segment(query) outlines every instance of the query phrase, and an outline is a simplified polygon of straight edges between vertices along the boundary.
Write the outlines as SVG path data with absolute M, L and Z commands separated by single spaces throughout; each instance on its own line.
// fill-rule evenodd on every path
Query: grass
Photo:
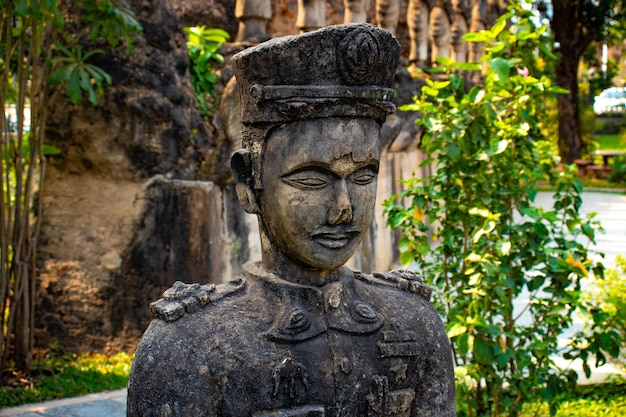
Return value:
M 604 134 L 595 136 L 594 138 L 598 145 L 598 150 L 621 150 L 626 151 L 626 136 L 619 134 Z
M 573 394 L 555 404 L 556 410 L 555 417 L 621 417 L 626 415 L 626 383 L 622 381 L 613 383 L 591 385 L 587 386 L 579 386 Z M 550 408 L 549 404 L 545 402 L 538 403 L 526 404 L 518 417 L 550 417 Z
M 607 179 L 591 178 L 581 178 L 580 180 L 582 184 L 585 191 L 606 190 L 609 192 L 622 193 L 626 193 L 626 185 L 609 181 Z M 545 187 L 541 190 L 553 190 L 553 188 Z
M 598 144 L 598 150 L 605 151 L 626 151 L 626 136 L 618 133 L 612 134 L 598 135 L 594 137 L 594 141 Z
M 4 384 L 0 386 L 0 408 L 10 407 L 62 398 L 73 397 L 92 393 L 125 388 L 127 384 L 132 356 L 123 352 L 112 356 L 107 356 L 99 354 L 75 354 L 68 352 L 63 352 L 57 349 L 51 349 L 42 357 L 34 360 L 31 369 L 31 376 L 26 376 L 15 374 L 5 375 Z

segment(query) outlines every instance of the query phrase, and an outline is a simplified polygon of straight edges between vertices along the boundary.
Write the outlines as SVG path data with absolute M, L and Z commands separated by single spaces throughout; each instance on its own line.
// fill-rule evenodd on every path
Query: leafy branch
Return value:
M 430 157 L 423 163 L 436 165 L 435 173 L 426 178 L 412 178 L 405 181 L 404 191 L 384 202 L 388 226 L 402 229 L 403 236 L 399 243 L 402 263 L 416 268 L 436 289 L 435 303 L 446 322 L 448 334 L 453 343 L 459 415 L 479 416 L 516 415 L 524 402 L 542 397 L 555 405 L 558 395 L 576 378 L 571 373 L 557 368 L 552 357 L 560 352 L 559 335 L 572 325 L 576 310 L 586 308 L 580 297 L 581 282 L 591 271 L 602 277 L 603 267 L 591 263 L 586 241 L 592 243 L 601 226 L 592 218 L 580 215 L 582 187 L 573 168 L 559 165 L 552 143 L 542 135 L 546 110 L 564 90 L 554 84 L 549 69 L 556 58 L 548 46 L 552 43 L 544 27 L 535 27 L 529 11 L 513 4 L 491 29 L 465 35 L 467 41 L 484 43 L 486 52 L 481 63 L 457 64 L 448 59 L 441 59 L 440 73 L 426 83 L 413 103 L 403 106 L 401 110 L 421 112 L 416 122 L 426 127 L 421 146 Z M 546 210 L 536 205 L 539 182 L 550 184 L 555 190 L 553 207 Z M 466 87 L 464 75 L 485 67 L 483 83 Z M 520 299 L 530 300 L 519 307 Z

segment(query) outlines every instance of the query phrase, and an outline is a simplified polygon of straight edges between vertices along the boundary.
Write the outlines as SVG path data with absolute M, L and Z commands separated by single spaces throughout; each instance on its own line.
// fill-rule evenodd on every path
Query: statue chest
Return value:
M 380 327 L 361 333 L 331 328 L 304 340 L 280 340 L 272 336 L 272 323 L 260 321 L 236 329 L 236 334 L 221 339 L 221 347 L 207 358 L 209 368 L 215 370 L 214 386 L 206 388 L 219 390 L 226 410 L 233 416 L 275 417 L 282 416 L 322 416 L 326 417 L 385 416 L 409 416 L 415 395 L 415 387 L 419 385 L 420 359 L 424 349 L 417 333 L 407 328 L 401 319 L 381 317 Z

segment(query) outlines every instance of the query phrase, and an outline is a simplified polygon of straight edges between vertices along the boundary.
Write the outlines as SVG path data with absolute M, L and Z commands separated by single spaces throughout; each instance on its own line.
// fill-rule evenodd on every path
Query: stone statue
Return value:
M 204 417 L 215 416 L 256 417 L 455 416 L 454 380 L 450 346 L 443 324 L 429 300 L 431 290 L 414 273 L 402 270 L 381 274 L 366 274 L 343 267 L 357 247 L 372 218 L 380 159 L 379 128 L 393 108 L 391 84 L 398 64 L 399 44 L 389 32 L 364 23 L 332 26 L 301 35 L 278 38 L 239 53 L 231 59 L 241 97 L 244 147 L 233 155 L 231 163 L 235 175 L 237 196 L 246 211 L 258 215 L 262 246 L 262 261 L 245 264 L 243 275 L 221 285 L 176 284 L 150 306 L 155 317 L 138 346 L 131 372 L 128 393 L 128 417 Z

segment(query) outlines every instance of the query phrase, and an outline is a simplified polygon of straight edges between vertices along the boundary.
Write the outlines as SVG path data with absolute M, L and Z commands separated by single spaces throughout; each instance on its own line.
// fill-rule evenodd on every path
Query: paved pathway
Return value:
M 126 404 L 126 389 L 116 391 L 42 403 L 0 410 L 0 417 L 18 416 L 25 417 L 124 417 Z M 616 254 L 626 255 L 626 195 L 614 193 L 594 192 L 588 192 L 584 194 L 582 213 L 596 212 L 598 218 L 605 229 L 606 233 L 598 237 L 596 249 L 607 254 L 604 262 L 607 267 L 613 266 Z M 607 375 L 618 371 L 613 367 L 609 365 L 593 371 L 591 382 L 602 382 Z M 544 206 L 549 206 L 551 202 L 550 194 L 541 192 L 538 196 L 538 203 Z M 561 359 L 559 363 L 563 366 L 569 366 L 580 371 L 580 365 L 576 363 L 570 364 Z M 582 382 L 590 382 L 582 375 L 578 380 Z
M 51 417 L 126 417 L 126 389 L 115 391 L 88 395 L 84 396 L 28 405 L 0 410 L 0 417 L 18 416 L 23 417 L 40 417 L 44 416 Z

